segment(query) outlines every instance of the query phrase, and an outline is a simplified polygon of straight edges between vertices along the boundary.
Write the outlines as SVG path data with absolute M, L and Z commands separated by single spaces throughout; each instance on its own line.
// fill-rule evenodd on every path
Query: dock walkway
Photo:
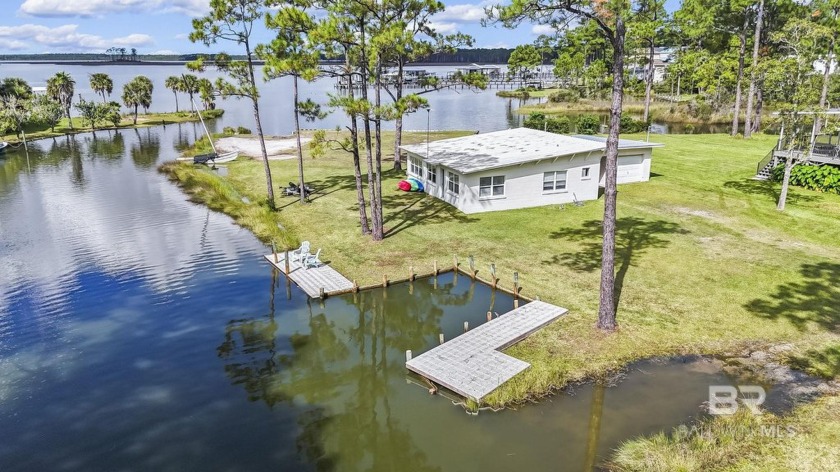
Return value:
M 528 363 L 499 352 L 504 349 L 520 341 L 532 333 L 555 320 L 566 313 L 567 309 L 539 301 L 533 301 L 498 317 L 428 351 L 406 362 L 406 368 L 429 380 L 477 402 L 511 378 L 529 367 Z
M 344 293 L 354 289 L 354 284 L 349 280 L 327 264 L 323 264 L 317 267 L 313 267 L 305 269 L 299 261 L 290 260 L 288 277 L 293 281 L 311 297 L 318 298 L 324 295 L 329 295 L 337 293 Z M 285 272 L 285 253 L 277 253 L 275 262 L 275 254 L 269 254 L 264 256 L 268 261 L 282 272 Z

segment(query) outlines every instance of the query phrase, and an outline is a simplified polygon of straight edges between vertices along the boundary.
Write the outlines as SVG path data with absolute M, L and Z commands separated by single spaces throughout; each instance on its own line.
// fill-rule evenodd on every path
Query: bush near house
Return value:
M 828 165 L 796 165 L 791 169 L 790 184 L 817 191 L 840 194 L 840 170 L 836 167 Z M 773 180 L 779 182 L 783 181 L 784 169 L 784 163 L 774 169 L 772 175 Z
M 577 132 L 581 134 L 586 134 L 590 135 L 598 133 L 600 126 L 600 119 L 595 115 L 582 115 L 578 117 L 577 124 Z

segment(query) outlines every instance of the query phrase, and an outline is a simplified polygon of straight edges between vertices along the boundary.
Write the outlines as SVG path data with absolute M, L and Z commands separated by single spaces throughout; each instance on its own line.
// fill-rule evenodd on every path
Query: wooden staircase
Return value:
M 775 156 L 775 147 L 758 163 L 756 174 L 752 179 L 756 180 L 766 181 L 771 179 L 773 169 L 778 165 L 779 161 Z

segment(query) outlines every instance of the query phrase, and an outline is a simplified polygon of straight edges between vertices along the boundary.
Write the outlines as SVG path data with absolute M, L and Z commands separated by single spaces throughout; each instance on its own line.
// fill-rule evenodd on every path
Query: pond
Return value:
M 514 411 L 472 414 L 412 382 L 404 366 L 405 349 L 420 353 L 434 346 L 441 331 L 450 339 L 462 330 L 464 320 L 479 326 L 488 310 L 505 314 L 513 305 L 509 296 L 454 274 L 313 302 L 261 258 L 269 249 L 225 216 L 188 202 L 184 194 L 155 170 L 158 162 L 177 156 L 176 146 L 197 136 L 193 124 L 98 133 L 32 143 L 28 154 L 12 151 L 0 160 L 0 402 L 0 470 L 173 470 L 582 470 L 604 459 L 621 440 L 678 425 L 698 416 L 709 385 L 733 383 L 703 358 L 635 364 L 617 388 L 582 385 Z

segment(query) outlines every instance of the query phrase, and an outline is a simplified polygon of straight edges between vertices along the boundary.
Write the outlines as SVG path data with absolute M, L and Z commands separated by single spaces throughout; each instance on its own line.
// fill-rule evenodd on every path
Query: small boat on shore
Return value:
M 239 151 L 232 151 L 223 153 L 219 153 L 213 141 L 213 138 L 208 129 L 200 112 L 197 112 L 201 123 L 210 145 L 212 149 L 211 153 L 197 155 L 192 158 L 194 164 L 206 164 L 209 162 L 213 164 L 225 163 L 233 161 L 239 157 Z M 197 107 L 193 99 L 193 105 L 196 110 Z
M 224 153 L 210 153 L 198 155 L 192 158 L 194 164 L 206 164 L 211 161 L 214 164 L 225 163 L 233 161 L 238 158 L 239 152 L 237 151 L 232 151 Z
M 4 153 L 7 148 L 9 147 L 9 143 L 4 141 L 2 142 L 0 142 L 0 153 Z

